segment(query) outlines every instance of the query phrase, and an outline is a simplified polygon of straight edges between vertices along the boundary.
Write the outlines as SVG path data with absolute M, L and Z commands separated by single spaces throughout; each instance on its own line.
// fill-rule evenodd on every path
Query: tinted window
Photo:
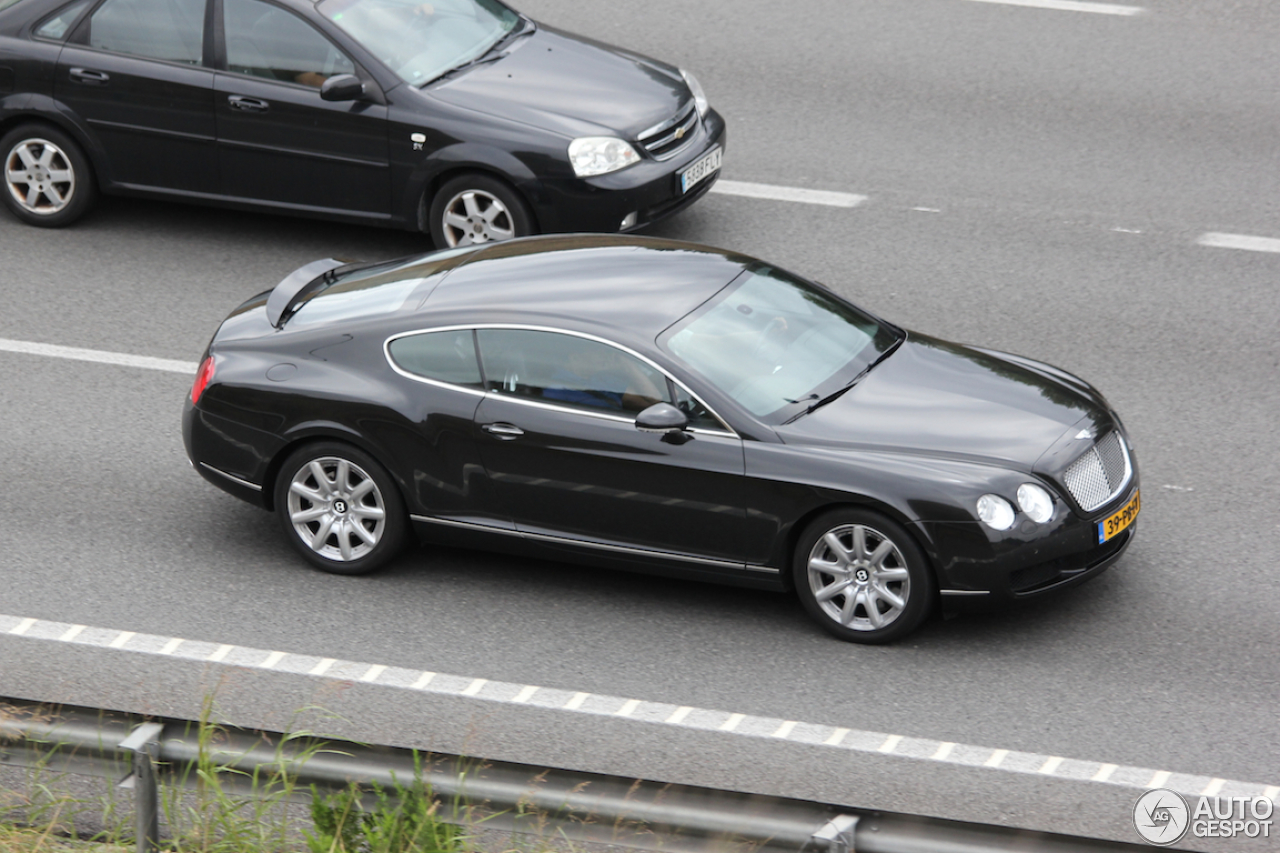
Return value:
M 91 0 L 80 0 L 65 7 L 42 24 L 35 32 L 38 37 L 59 40 L 65 37 L 69 28 L 76 20 L 84 9 L 90 4 Z M 4 1 L 0 0 L 0 9 L 4 6 Z
M 648 364 L 612 346 L 595 341 L 559 333 L 523 330 L 480 330 L 478 334 L 488 390 L 577 408 L 631 415 L 658 401 L 670 402 L 665 376 Z
M 355 73 L 355 66 L 351 60 L 312 26 L 295 15 L 280 8 L 258 0 L 224 0 L 225 27 L 228 69 L 233 72 L 279 81 L 318 87 L 330 76 Z
M 388 348 L 394 362 L 404 370 L 425 378 L 456 385 L 478 388 L 482 386 L 472 330 L 453 330 L 426 333 L 399 338 L 391 342 Z
M 91 47 L 150 58 L 199 65 L 202 55 L 205 0 L 107 0 L 91 16 L 88 42 Z

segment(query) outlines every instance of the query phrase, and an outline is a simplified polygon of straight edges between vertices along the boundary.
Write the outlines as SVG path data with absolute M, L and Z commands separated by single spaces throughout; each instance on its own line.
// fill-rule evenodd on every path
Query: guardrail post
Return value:
M 155 760 L 159 753 L 160 741 L 164 726 L 158 723 L 143 723 L 119 744 L 119 749 L 132 753 L 132 773 L 120 783 L 120 787 L 133 788 L 135 792 L 135 826 L 137 853 L 157 853 L 159 840 L 158 801 Z
M 825 847 L 828 853 L 856 853 L 855 840 L 855 832 L 860 818 L 856 816 L 842 814 L 834 818 L 812 835 L 811 840 L 814 844 Z

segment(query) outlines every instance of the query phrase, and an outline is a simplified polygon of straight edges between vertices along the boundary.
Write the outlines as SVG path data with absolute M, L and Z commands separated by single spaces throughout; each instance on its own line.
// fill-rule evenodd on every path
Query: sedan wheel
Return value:
M 41 125 L 26 125 L 16 129 L 0 140 L 0 151 L 4 152 L 3 174 L 5 203 L 19 218 L 30 224 L 52 227 L 65 225 L 80 217 L 89 207 L 93 199 L 94 189 L 87 160 L 73 141 L 59 130 Z
M 796 554 L 793 578 L 803 606 L 826 630 L 845 640 L 862 643 L 882 643 L 897 639 L 915 629 L 929 612 L 933 596 L 932 577 L 916 544 L 899 526 L 876 514 L 850 510 L 830 513 L 814 521 L 801 538 Z
M 400 495 L 384 469 L 365 453 L 342 444 L 327 443 L 309 446 L 291 455 L 282 467 L 276 484 L 275 509 L 290 541 L 311 564 L 327 572 L 352 575 L 370 572 L 392 559 L 403 547 L 407 526 Z
M 432 236 L 437 248 L 453 247 L 507 240 L 533 233 L 532 220 L 523 201 L 515 191 L 499 180 L 485 175 L 469 174 L 449 180 L 438 192 L 433 202 L 430 217 Z

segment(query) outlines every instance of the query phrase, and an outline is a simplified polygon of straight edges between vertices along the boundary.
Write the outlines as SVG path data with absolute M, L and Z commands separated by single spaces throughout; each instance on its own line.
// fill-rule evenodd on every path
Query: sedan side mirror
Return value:
M 646 432 L 665 433 L 664 440 L 681 443 L 693 437 L 684 432 L 690 424 L 687 415 L 681 410 L 666 402 L 658 402 L 643 410 L 636 416 L 635 423 L 637 429 Z
M 326 78 L 320 89 L 321 100 L 336 102 L 357 100 L 364 95 L 364 84 L 357 76 L 350 74 L 341 74 Z

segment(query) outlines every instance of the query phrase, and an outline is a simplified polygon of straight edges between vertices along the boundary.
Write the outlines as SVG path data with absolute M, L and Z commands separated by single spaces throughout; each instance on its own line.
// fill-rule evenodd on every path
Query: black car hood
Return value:
M 1067 431 L 1088 428 L 1094 436 L 1109 416 L 1101 398 L 1080 380 L 1038 363 L 913 334 L 900 348 L 841 397 L 777 430 L 784 442 L 866 450 L 885 450 L 988 462 L 1029 470 Z
M 590 40 L 540 25 L 532 35 L 517 38 L 502 59 L 474 66 L 426 89 L 434 97 L 459 107 L 506 118 L 571 137 L 590 135 L 619 135 L 633 140 L 640 132 L 671 118 L 691 96 L 678 71 L 654 61 Z

